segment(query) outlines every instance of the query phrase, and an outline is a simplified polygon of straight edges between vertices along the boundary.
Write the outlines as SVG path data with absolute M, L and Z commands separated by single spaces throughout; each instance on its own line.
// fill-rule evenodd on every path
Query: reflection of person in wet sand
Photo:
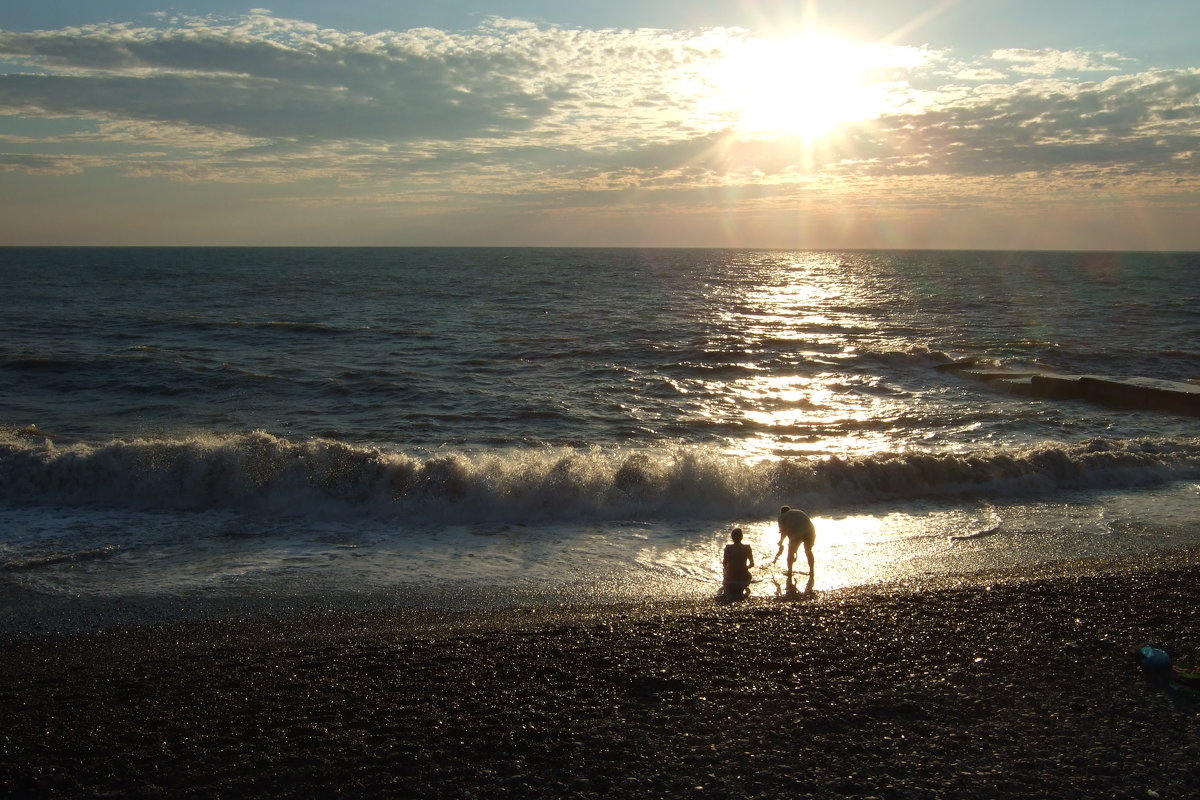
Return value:
M 797 586 L 795 579 L 794 574 L 788 573 L 786 577 L 786 584 L 781 594 L 785 598 L 793 599 L 799 597 L 801 593 Z M 813 578 L 810 574 L 803 591 L 803 595 L 811 595 L 813 591 Z M 778 592 L 779 586 L 777 580 L 775 584 Z
M 808 565 L 809 585 L 813 583 L 814 571 L 814 557 L 812 548 L 815 540 L 815 528 L 810 518 L 803 511 L 784 505 L 781 509 L 779 520 L 780 539 L 779 548 L 775 556 L 775 562 L 783 552 L 785 540 L 787 544 L 787 575 L 792 576 L 798 548 L 803 545 Z
M 752 579 L 750 568 L 754 566 L 754 560 L 751 546 L 742 543 L 743 535 L 742 528 L 735 528 L 731 533 L 732 543 L 725 546 L 723 557 L 723 591 L 728 595 L 744 595 L 748 589 Z

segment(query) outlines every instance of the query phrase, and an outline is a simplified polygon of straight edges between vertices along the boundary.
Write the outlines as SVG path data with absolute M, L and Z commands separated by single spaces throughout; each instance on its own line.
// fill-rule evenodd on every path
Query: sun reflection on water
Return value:
M 863 269 L 847 270 L 845 260 L 854 254 L 819 253 L 775 254 L 749 258 L 741 267 L 745 280 L 721 286 L 714 297 L 715 317 L 712 334 L 706 347 L 719 353 L 742 373 L 709 380 L 699 395 L 705 398 L 697 416 L 741 425 L 729 454 L 753 460 L 818 455 L 866 455 L 905 447 L 888 434 L 889 422 L 904 414 L 907 393 L 882 384 L 877 371 L 863 367 L 863 354 L 882 350 L 879 344 L 888 338 L 880 318 L 881 303 L 875 287 L 861 281 Z
M 908 579 L 953 571 L 963 563 L 994 564 L 1007 552 L 1006 537 L 973 539 L 955 544 L 949 537 L 997 527 L 999 518 L 987 507 L 974 508 L 932 507 L 924 511 L 894 512 L 876 508 L 853 514 L 812 516 L 816 530 L 814 590 L 820 591 Z M 755 557 L 753 597 L 784 597 L 789 590 L 784 557 L 774 560 L 779 545 L 779 531 L 774 519 L 731 523 L 729 528 L 692 536 L 678 546 L 653 545 L 639 553 L 639 563 L 708 585 L 715 594 L 721 580 L 723 546 L 729 542 L 728 531 L 735 525 L 744 529 L 744 541 L 751 546 Z M 798 572 L 792 590 L 804 590 L 806 575 Z M 800 572 L 807 567 L 801 554 L 795 568 Z

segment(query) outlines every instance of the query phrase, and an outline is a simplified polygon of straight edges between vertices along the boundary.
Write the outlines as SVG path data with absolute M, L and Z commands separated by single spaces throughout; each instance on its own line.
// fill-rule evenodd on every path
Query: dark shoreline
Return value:
M 757 597 L 741 603 L 683 602 L 465 612 L 353 612 L 176 624 L 85 633 L 2 637 L 0 796 L 384 797 L 769 797 L 990 798 L 1195 797 L 1200 790 L 1200 716 L 1195 696 L 1160 684 L 1136 667 L 1128 652 L 1148 642 L 1186 653 L 1200 643 L 1200 551 L 1194 549 L 1114 561 L 1059 565 L 1034 578 L 995 574 L 822 593 L 792 602 Z

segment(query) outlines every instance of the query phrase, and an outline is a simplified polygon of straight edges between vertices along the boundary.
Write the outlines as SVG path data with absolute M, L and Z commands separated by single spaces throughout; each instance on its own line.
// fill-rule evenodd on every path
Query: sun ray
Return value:
M 913 66 L 924 57 L 920 50 L 881 43 L 865 45 L 809 30 L 798 35 L 780 38 L 732 37 L 702 77 L 709 91 L 699 110 L 704 117 L 744 138 L 797 138 L 812 141 L 828 136 L 843 125 L 865 122 L 900 107 L 904 101 L 904 87 L 887 76 L 892 68 Z

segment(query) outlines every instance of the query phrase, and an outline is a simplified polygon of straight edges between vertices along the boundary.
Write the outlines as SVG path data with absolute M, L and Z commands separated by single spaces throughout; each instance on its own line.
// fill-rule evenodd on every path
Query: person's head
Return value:
M 743 532 L 741 528 L 734 528 L 730 534 L 732 539 L 736 543 L 740 543 L 743 538 Z

